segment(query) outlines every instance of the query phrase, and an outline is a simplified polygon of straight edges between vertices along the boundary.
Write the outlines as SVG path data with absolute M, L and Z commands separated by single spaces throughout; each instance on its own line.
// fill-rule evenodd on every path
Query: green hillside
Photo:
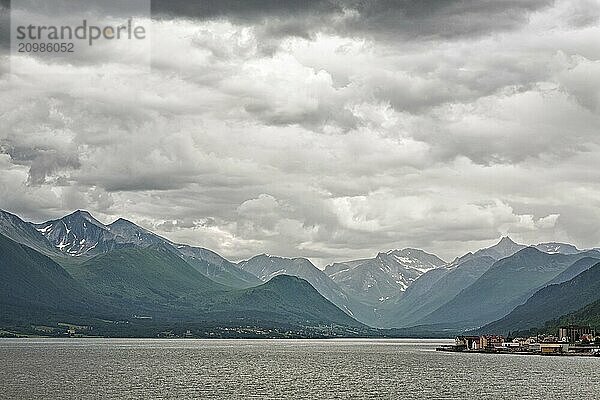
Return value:
M 128 248 L 111 252 L 97 256 L 78 265 L 74 264 L 65 264 L 72 276 L 90 290 L 104 297 L 111 303 L 130 308 L 134 311 L 151 310 L 167 310 L 171 307 L 194 308 L 202 303 L 201 299 L 212 292 L 229 290 L 229 288 L 211 281 L 188 264 L 179 256 L 163 245 L 158 245 L 145 248 Z
M 600 298 L 576 311 L 562 315 L 562 316 L 549 320 L 544 323 L 532 328 L 524 330 L 516 330 L 511 332 L 511 336 L 518 336 L 525 337 L 530 335 L 547 334 L 556 335 L 560 326 L 571 325 L 591 326 L 600 331 Z
M 570 255 L 544 253 L 532 247 L 528 247 L 509 257 L 498 261 L 473 284 L 462 291 L 454 298 L 418 322 L 423 325 L 432 324 L 446 324 L 453 327 L 472 328 L 484 325 L 505 316 L 517 306 L 524 303 L 530 296 L 578 260 L 598 253 L 593 252 Z
M 167 246 L 159 245 L 142 248 L 127 248 L 106 253 L 80 263 L 65 264 L 69 272 L 52 260 L 32 249 L 0 235 L 0 272 L 4 278 L 0 281 L 1 327 L 20 327 L 29 332 L 34 324 L 43 324 L 56 327 L 59 321 L 94 326 L 94 334 L 122 336 L 154 336 L 163 330 L 175 327 L 202 332 L 232 328 L 249 327 L 266 330 L 300 330 L 310 327 L 337 325 L 364 329 L 363 325 L 353 319 L 319 294 L 308 282 L 295 277 L 279 276 L 259 286 L 243 289 L 233 289 L 212 281 L 193 268 Z
M 560 326 L 572 324 L 578 325 L 591 326 L 595 327 L 600 330 L 600 299 L 592 303 L 573 313 L 565 315 L 551 322 L 553 323 L 548 325 Z
M 15 242 L 0 234 L 0 274 L 2 278 L 0 282 L 0 303 L 2 307 L 0 317 L 3 321 L 14 319 L 26 319 L 28 315 L 43 315 L 47 313 L 65 312 L 72 313 L 85 313 L 90 312 L 95 303 L 87 291 L 72 278 L 63 268 L 48 257 L 24 245 Z
M 275 318 L 290 323 L 314 325 L 335 323 L 341 325 L 358 327 L 363 325 L 352 318 L 322 296 L 306 281 L 297 277 L 285 275 L 279 275 L 262 285 L 257 287 L 224 293 L 216 297 L 210 307 L 210 312 L 216 313 L 225 312 L 231 315 L 239 316 L 269 313 L 273 315 L 268 318 Z
M 569 281 L 558 284 L 553 284 L 542 289 L 535 293 L 526 303 L 515 308 L 511 313 L 499 320 L 484 326 L 480 331 L 486 333 L 505 334 L 509 332 L 526 330 L 541 325 L 546 321 L 553 319 L 565 314 L 576 311 L 595 301 L 600 299 L 600 263 L 596 259 L 596 264 Z
M 247 288 L 260 285 L 263 282 L 255 276 L 247 272 L 240 269 L 232 263 L 225 260 L 219 262 L 209 262 L 204 259 L 200 259 L 184 255 L 184 258 L 187 263 L 199 272 L 210 279 L 220 284 L 234 288 Z

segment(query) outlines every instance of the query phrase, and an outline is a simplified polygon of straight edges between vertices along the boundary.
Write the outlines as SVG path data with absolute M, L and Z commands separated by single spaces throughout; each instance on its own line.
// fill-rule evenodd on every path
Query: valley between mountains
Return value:
M 105 226 L 88 212 L 79 210 L 62 218 L 41 223 L 28 222 L 13 214 L 0 210 L 0 336 L 33 335 L 55 336 L 67 333 L 86 336 L 151 337 L 326 337 L 415 336 L 445 337 L 468 331 L 499 334 L 550 329 L 560 322 L 598 324 L 600 320 L 600 251 L 596 249 L 583 250 L 566 243 L 544 243 L 532 246 L 518 244 L 506 236 L 492 247 L 476 250 L 449 262 L 422 250 L 410 248 L 385 250 L 371 258 L 338 261 L 320 270 L 307 258 L 290 258 L 261 254 L 240 262 L 232 262 L 209 249 L 173 242 L 122 218 Z

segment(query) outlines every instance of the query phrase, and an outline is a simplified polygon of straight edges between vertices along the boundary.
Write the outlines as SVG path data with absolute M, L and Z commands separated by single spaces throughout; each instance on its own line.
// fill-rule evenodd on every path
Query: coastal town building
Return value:
M 541 343 L 540 346 L 540 350 L 541 354 L 545 355 L 554 354 L 558 354 L 567 353 L 569 350 L 569 344 L 567 343 Z
M 476 350 L 480 348 L 479 345 L 480 336 L 458 336 L 455 340 L 455 346 L 458 348 L 462 348 L 466 350 Z
M 458 336 L 455 340 L 455 345 L 457 348 L 461 348 L 465 350 L 481 350 L 486 349 L 491 350 L 498 347 L 502 347 L 505 343 L 505 339 L 503 336 L 491 335 L 484 335 L 480 336 Z
M 504 336 L 494 335 L 468 336 L 456 336 L 454 345 L 437 347 L 438 351 L 462 352 L 495 353 L 558 355 L 577 355 L 600 356 L 600 336 L 596 336 L 596 332 L 594 328 L 583 326 L 563 326 L 558 331 L 558 336 L 550 335 L 542 335 L 527 337 L 519 337 L 508 340 Z
M 558 331 L 558 336 L 560 341 L 573 343 L 584 340 L 589 342 L 593 341 L 596 336 L 596 332 L 594 328 L 587 326 L 568 325 L 560 327 Z
M 483 335 L 485 336 L 480 336 L 480 340 L 479 345 L 481 349 L 486 349 L 490 350 L 495 348 L 502 347 L 506 339 L 502 336 L 492 335 Z

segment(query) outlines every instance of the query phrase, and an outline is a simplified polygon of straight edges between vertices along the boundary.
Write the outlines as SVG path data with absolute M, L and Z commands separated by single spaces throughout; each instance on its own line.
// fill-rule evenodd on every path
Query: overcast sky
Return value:
M 373 256 L 379 251 L 410 246 L 428 250 L 448 259 L 492 243 L 506 233 L 520 242 L 567 241 L 582 247 L 600 246 L 600 0 L 538 0 L 260 1 L 177 1 L 153 2 L 152 45 L 152 74 L 132 60 L 52 66 L 72 73 L 47 76 L 50 66 L 32 58 L 30 66 L 41 73 L 24 76 L 9 69 L 7 48 L 2 49 L 0 93 L 0 207 L 36 222 L 86 208 L 105 223 L 122 216 L 173 240 L 210 248 L 235 261 L 263 252 L 285 256 L 306 256 L 321 266 L 330 261 Z M 7 10 L 0 12 L 3 25 L 8 21 Z

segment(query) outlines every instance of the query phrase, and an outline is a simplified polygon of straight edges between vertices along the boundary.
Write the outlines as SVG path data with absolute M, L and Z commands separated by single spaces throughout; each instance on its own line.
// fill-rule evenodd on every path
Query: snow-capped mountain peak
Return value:
M 390 250 L 385 253 L 385 255 L 391 257 L 396 263 L 405 267 L 415 269 L 424 273 L 447 263 L 438 257 L 432 254 L 427 253 L 418 249 L 406 248 L 401 250 Z M 382 258 L 383 256 L 381 252 L 378 257 Z
M 534 246 L 537 249 L 546 253 L 551 254 L 577 254 L 581 252 L 576 246 L 569 244 L 554 242 L 550 242 L 548 243 L 541 243 Z
M 350 292 L 373 304 L 383 302 L 403 292 L 420 276 L 430 270 L 443 266 L 447 263 L 436 256 L 417 249 L 407 248 L 400 250 L 391 250 L 379 253 L 374 258 L 335 263 L 326 267 L 325 272 L 337 283 Z
M 86 211 L 78 210 L 62 218 L 35 225 L 36 230 L 46 237 L 56 248 L 62 252 L 72 256 L 80 256 L 94 250 L 99 246 L 108 250 L 114 248 L 117 242 L 116 236 L 107 229 L 108 228 L 94 218 Z

